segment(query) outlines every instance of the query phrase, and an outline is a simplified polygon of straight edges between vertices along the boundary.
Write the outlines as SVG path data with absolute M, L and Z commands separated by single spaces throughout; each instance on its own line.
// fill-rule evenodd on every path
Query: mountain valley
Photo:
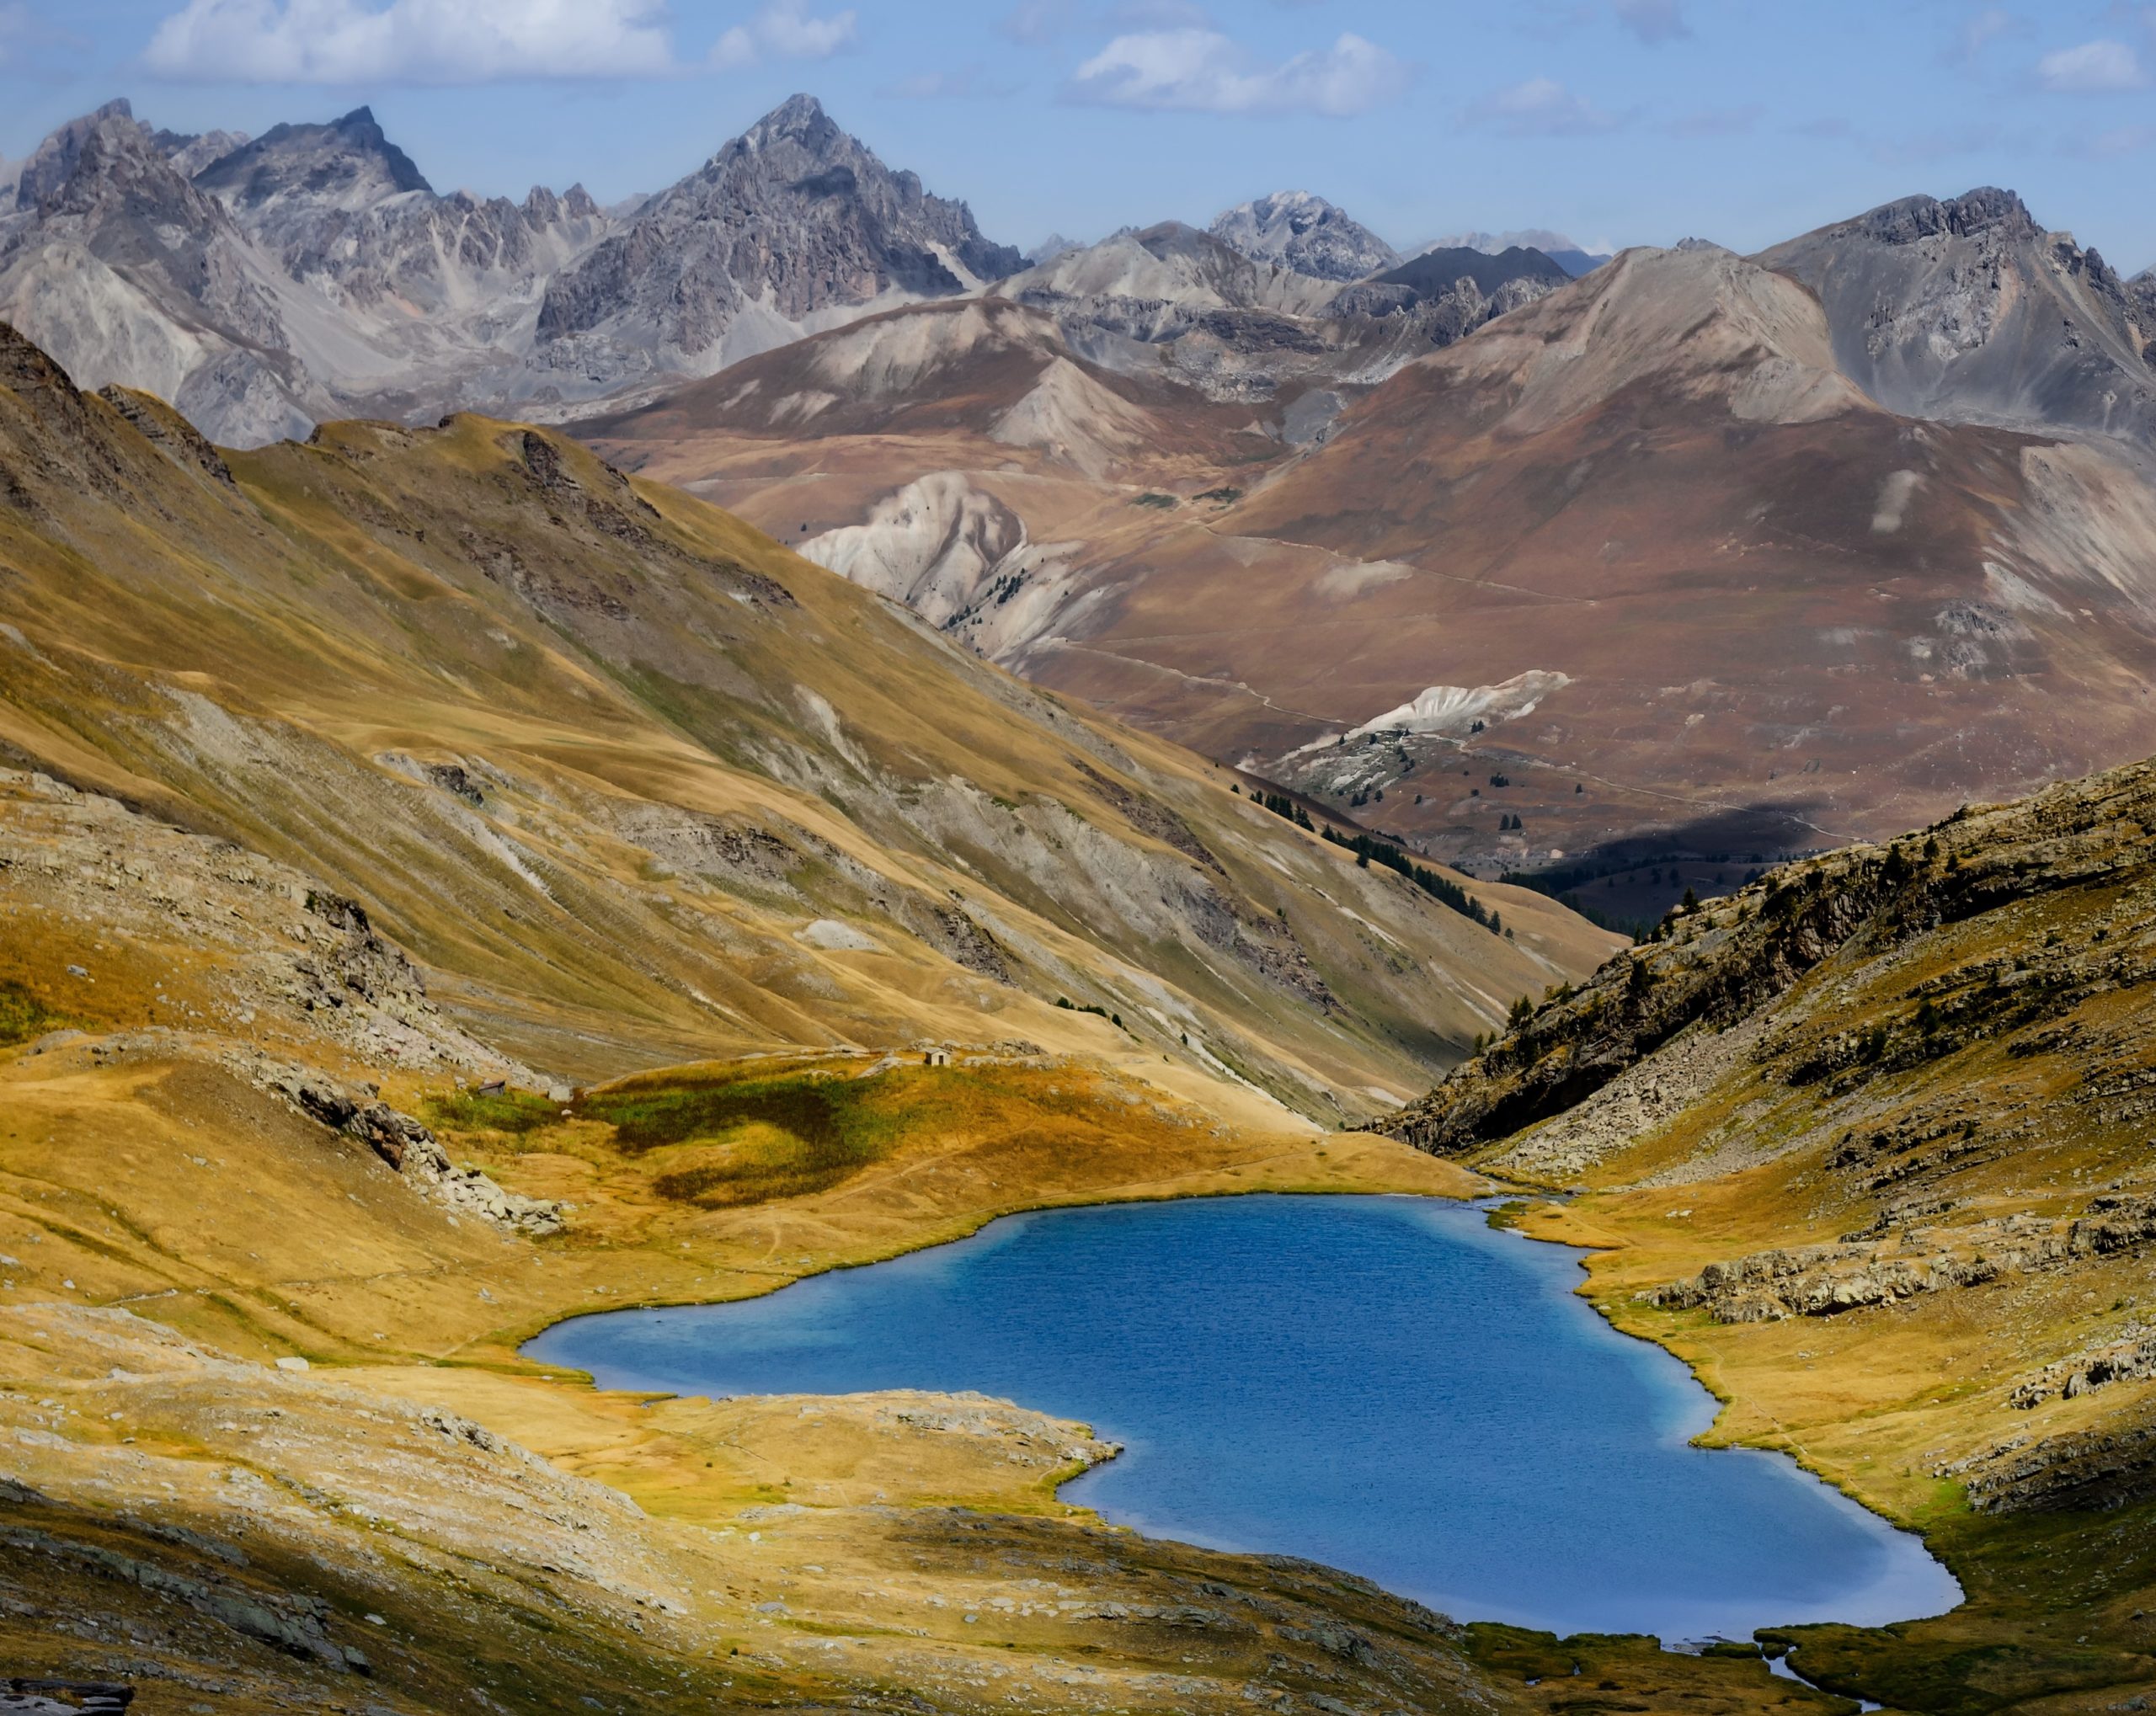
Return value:
M 334 120 L 178 134 L 109 103 L 0 168 L 0 1707 L 61 1713 L 133 1687 L 141 1709 L 1007 1711 L 2096 1716 L 2156 1695 L 2156 1341 L 2148 1318 L 2156 883 L 2156 292 L 1997 188 L 1901 200 L 1745 256 L 1701 241 L 1609 251 L 1540 229 L 1398 244 L 1306 190 L 1019 252 L 796 95 L 654 195 L 441 193 L 364 105 Z M 1595 1339 L 1674 1353 L 1714 1397 L 1703 1446 L 1784 1455 L 1937 1555 L 1948 1597 L 1890 1625 L 1773 1626 L 1748 1639 L 1547 1633 L 1431 1608 L 1312 1560 L 1188 1544 L 1059 1496 L 1128 1433 L 974 1393 L 690 1396 L 608 1387 L 527 1346 L 568 1318 L 736 1300 L 929 1250 L 1027 1210 L 1290 1191 L 1477 1200 L 1497 1227 L 1577 1248 Z M 1285 1260 L 1254 1251 L 1257 1295 L 1203 1281 L 1187 1324 L 1231 1341 L 1299 1335 Z M 1434 1463 L 1487 1422 L 1474 1391 L 1534 1386 L 1505 1355 L 1408 1426 Z

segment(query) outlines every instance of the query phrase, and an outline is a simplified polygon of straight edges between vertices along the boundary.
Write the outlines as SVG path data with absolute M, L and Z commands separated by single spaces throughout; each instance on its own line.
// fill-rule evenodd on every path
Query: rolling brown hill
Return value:
M 990 392 L 924 370 L 903 407 L 863 408 L 857 386 L 788 430 L 713 410 L 723 376 L 679 408 L 600 425 L 599 445 L 792 530 L 807 553 L 904 600 L 995 659 L 1478 869 L 1540 869 L 1619 918 L 1652 917 L 1690 883 L 1711 887 L 1774 855 L 1886 833 L 1972 797 L 2021 790 L 2156 747 L 2149 697 L 2156 505 L 2145 449 L 2075 424 L 1963 421 L 1944 395 L 1914 418 L 1868 393 L 1878 376 L 1849 366 L 1848 307 L 1758 262 L 1700 247 L 1636 253 L 1368 386 L 1316 443 L 1291 445 L 1292 402 L 1257 408 L 1240 440 L 1191 400 L 1148 394 L 1120 456 L 1084 463 L 987 440 Z M 1112 398 L 1139 397 L 1128 379 L 1101 376 Z

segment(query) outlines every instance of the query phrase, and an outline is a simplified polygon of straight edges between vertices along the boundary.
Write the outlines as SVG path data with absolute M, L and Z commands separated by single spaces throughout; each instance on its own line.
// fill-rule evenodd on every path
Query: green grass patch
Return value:
M 1227 486 L 1213 488 L 1199 493 L 1194 498 L 1199 501 L 1212 502 L 1224 506 L 1231 504 L 1242 498 L 1244 491 L 1238 487 Z
M 860 1079 L 792 1074 L 618 1085 L 590 1095 L 577 1111 L 613 1126 L 615 1148 L 632 1158 L 673 1146 L 707 1145 L 723 1152 L 723 1159 L 660 1174 L 652 1183 L 654 1191 L 667 1200 L 716 1208 L 812 1193 L 835 1185 L 889 1152 L 905 1128 L 904 1105 L 889 1105 L 886 1078 Z
M 1131 504 L 1137 506 L 1164 510 L 1175 509 L 1179 504 L 1175 496 L 1155 492 L 1145 493 L 1134 498 Z
M 540 1129 L 559 1122 L 560 1107 L 533 1094 L 505 1090 L 494 1094 L 460 1091 L 451 1095 L 429 1097 L 425 1105 L 428 1122 L 438 1130 L 461 1132 L 492 1132 L 518 1138 Z
M 30 991 L 11 981 L 0 981 L 0 1047 L 14 1046 L 67 1025 L 65 1017 L 49 1010 Z

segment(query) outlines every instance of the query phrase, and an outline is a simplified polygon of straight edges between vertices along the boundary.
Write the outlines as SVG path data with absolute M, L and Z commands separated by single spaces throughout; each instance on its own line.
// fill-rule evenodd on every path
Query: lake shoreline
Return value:
M 1313 1192 L 1292 1186 L 1277 1186 L 1246 1192 L 1239 1188 L 1217 1188 L 1199 1197 L 1160 1195 L 1138 1199 L 1063 1200 L 1052 1204 L 1036 1204 L 1025 1210 L 1000 1212 L 969 1223 L 965 1234 L 954 1235 L 944 1246 L 977 1236 L 996 1221 L 1017 1217 L 1155 1209 L 1171 1203 L 1214 1204 L 1244 1198 L 1262 1203 L 1278 1196 L 1357 1195 L 1349 1188 L 1334 1185 Z M 1707 1421 L 1694 1427 L 1695 1415 L 1688 1412 L 1681 1440 L 1685 1447 L 1718 1457 L 1721 1452 L 1744 1453 L 1741 1449 L 1717 1450 L 1700 1442 L 1721 1412 L 1721 1403 L 1703 1386 L 1695 1371 L 1665 1346 L 1617 1325 L 1583 1290 L 1586 1282 L 1565 1280 L 1562 1297 L 1568 1302 L 1585 1299 L 1580 1312 L 1593 1311 L 1592 1325 L 1622 1347 L 1651 1354 L 1682 1381 L 1677 1384 L 1698 1398 L 1698 1415 Z M 1481 1205 L 1474 1229 L 1538 1239 L 1537 1251 L 1550 1242 L 1547 1236 L 1522 1233 L 1510 1223 L 1491 1223 L 1494 1199 L 1510 1197 L 1508 1191 L 1482 1177 L 1479 1184 L 1463 1186 L 1451 1195 L 1434 1194 L 1426 1187 L 1405 1191 L 1396 1186 L 1360 1196 L 1457 1210 Z M 1285 1553 L 1337 1564 L 1340 1557 L 1302 1540 L 1263 1543 L 1257 1548 L 1239 1548 L 1232 1532 L 1208 1532 L 1195 1534 L 1187 1527 L 1178 1534 L 1174 1526 L 1145 1516 L 1126 1515 L 1118 1521 L 1123 1527 L 1224 1553 Z M 857 1394 L 873 1393 L 885 1386 L 900 1386 L 937 1391 L 942 1384 L 911 1372 L 902 1382 L 874 1383 L 828 1391 L 823 1383 L 794 1373 L 765 1388 L 745 1391 L 760 1394 L 782 1393 L 789 1398 L 808 1399 L 829 1392 Z M 1944 1575 L 1940 1564 L 1921 1548 L 1921 1539 L 1834 1487 L 1822 1485 L 1821 1494 L 1862 1519 L 1866 1528 L 1897 1543 L 1904 1539 L 1924 1564 Z M 1469 1601 L 1457 1586 L 1443 1598 L 1433 1598 L 1430 1591 L 1391 1583 L 1387 1587 L 1458 1614 L 1480 1612 L 1498 1620 L 1505 1617 L 1501 1604 L 1485 1599 Z M 1027 1404 L 1026 1410 L 1045 1410 L 1056 1417 L 1102 1425 L 1103 1415 L 1087 1407 L 1043 1402 L 1035 1392 L 990 1386 L 981 1390 Z M 664 1313 L 747 1306 L 769 1296 L 761 1293 L 752 1297 L 638 1307 L 610 1307 L 600 1314 L 618 1317 L 629 1310 L 661 1319 Z M 1670 1624 L 1667 1620 L 1657 1627 L 1614 1628 L 1610 1626 L 1588 1627 L 1587 1631 L 1625 1630 L 1684 1644 L 1726 1635 L 1725 1629 Z M 1059 1492 L 1065 1484 L 1084 1479 L 1097 1486 L 1103 1472 L 1114 1469 L 1095 1461 L 1063 1474 L 1053 1488 Z M 1793 1602 L 1758 1622 L 1759 1626 L 1802 1624 L 1801 1616 L 1818 1612 L 1810 1607 Z M 1058 1496 L 1059 1504 L 1080 1517 L 1118 1518 L 1091 1498 L 1065 1500 Z M 580 1356 L 565 1354 L 544 1360 L 552 1370 L 605 1371 L 605 1366 L 587 1366 Z M 786 1285 L 798 1287 L 817 1282 L 830 1283 L 841 1276 L 857 1272 L 848 1266 L 805 1275 Z M 942 1249 L 931 1244 L 897 1255 L 902 1258 Z M 1110 1421 L 1099 1433 L 1122 1439 L 1119 1427 Z M 694 1392 L 693 1385 L 675 1380 L 668 1384 L 685 1394 Z M 1387 1585 L 1384 1574 L 1365 1569 L 1364 1575 Z M 564 1319 L 551 1327 L 559 1330 L 584 1319 Z M 530 1362 L 540 1357 L 527 1343 L 522 1356 Z M 656 1385 L 656 1377 L 639 1374 L 637 1383 Z M 1508 1624 L 1533 1626 L 1532 1621 L 1515 1616 Z M 1769 1458 L 1767 1451 L 1753 1452 L 1751 1458 Z M 1913 1616 L 1895 1612 L 1890 1618 L 1909 1618 Z M 1960 1601 L 1960 1588 L 1953 1587 L 1954 1601 Z M 1591 1417 L 1582 1414 L 1580 1422 L 1592 1422 Z M 1806 1482 L 1812 1482 L 1816 1474 L 1806 1474 Z M 1577 1248 L 1570 1248 L 1577 1262 Z

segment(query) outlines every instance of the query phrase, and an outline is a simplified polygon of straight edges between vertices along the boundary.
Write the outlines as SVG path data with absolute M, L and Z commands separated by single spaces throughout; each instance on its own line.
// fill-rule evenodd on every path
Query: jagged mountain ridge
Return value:
M 670 354 L 691 373 L 705 373 L 775 342 L 766 327 L 728 344 L 734 324 L 758 312 L 799 327 L 892 295 L 942 296 L 1017 272 L 1024 261 L 1016 250 L 984 239 L 964 205 L 926 195 L 915 174 L 889 172 L 873 153 L 840 129 L 811 97 L 795 96 L 723 149 L 701 170 L 649 201 L 625 231 L 611 236 L 550 282 L 536 322 L 541 342 L 574 346 L 580 363 L 598 346 L 615 350 L 619 368 Z
M 0 213 L 0 310 L 31 331 L 84 383 L 139 385 L 174 401 L 205 431 L 233 445 L 259 445 L 342 413 L 421 418 L 473 403 L 558 412 L 630 385 L 705 374 L 732 360 L 890 302 L 954 293 L 1022 265 L 1017 254 L 984 240 L 963 205 L 929 195 L 913 174 L 892 172 L 805 97 L 796 97 L 677 185 L 632 207 L 603 211 L 582 190 L 534 189 L 523 202 L 435 192 L 363 107 L 328 125 L 280 125 L 256 140 L 153 133 L 118 101 L 56 131 L 24 163 Z
M 229 150 L 213 157 L 189 175 L 196 184 L 245 216 L 259 220 L 261 211 L 272 204 L 297 203 L 355 211 L 408 192 L 434 196 L 434 189 L 408 157 L 387 138 L 370 109 L 363 106 L 327 125 L 280 124 L 255 140 L 242 140 Z M 199 151 L 202 140 L 189 137 L 179 147 L 160 141 L 169 159 Z

